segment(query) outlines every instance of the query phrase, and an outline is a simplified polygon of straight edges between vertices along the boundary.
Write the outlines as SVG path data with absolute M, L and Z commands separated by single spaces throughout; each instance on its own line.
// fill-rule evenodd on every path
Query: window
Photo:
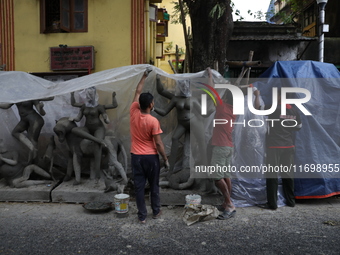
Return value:
M 156 5 L 154 5 L 150 4 L 149 7 L 149 20 L 152 21 L 158 22 L 157 21 L 157 11 L 158 9 Z
M 74 32 L 87 32 L 88 26 L 88 11 L 87 0 L 40 0 L 40 33 L 51 33 Z

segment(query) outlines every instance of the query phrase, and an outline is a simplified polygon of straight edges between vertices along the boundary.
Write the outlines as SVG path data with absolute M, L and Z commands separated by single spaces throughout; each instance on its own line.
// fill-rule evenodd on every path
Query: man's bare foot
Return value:
M 217 206 L 217 209 L 222 212 L 227 211 L 227 212 L 231 212 L 237 209 L 236 208 L 234 205 L 229 205 L 225 206 L 224 204 Z

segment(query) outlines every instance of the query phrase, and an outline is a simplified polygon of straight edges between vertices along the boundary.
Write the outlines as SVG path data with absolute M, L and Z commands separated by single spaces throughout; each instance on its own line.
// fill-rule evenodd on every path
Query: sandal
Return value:
M 236 213 L 236 210 L 231 211 L 227 211 L 225 210 L 224 212 L 217 217 L 217 219 L 224 220 L 234 217 Z

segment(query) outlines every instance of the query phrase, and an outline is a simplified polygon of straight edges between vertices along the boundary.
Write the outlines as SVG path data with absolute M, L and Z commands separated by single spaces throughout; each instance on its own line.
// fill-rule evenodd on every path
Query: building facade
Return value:
M 309 0 L 301 1 L 301 4 L 296 7 L 292 6 L 287 0 L 276 0 L 274 3 L 274 15 L 271 19 L 272 22 L 279 24 L 283 22 L 284 17 L 291 17 L 292 22 L 299 30 L 302 36 L 314 38 L 318 38 L 320 24 L 319 19 L 319 9 L 316 0 Z M 324 58 L 324 62 L 332 63 L 340 69 L 340 31 L 338 27 L 340 23 L 340 1 L 336 0 L 328 0 L 325 12 L 325 24 L 329 24 L 329 32 L 325 33 Z M 318 61 L 318 41 L 310 42 L 309 46 L 305 51 L 301 58 L 304 60 L 313 60 Z
M 72 75 L 86 74 L 122 66 L 148 63 L 157 64 L 157 24 L 160 22 L 157 17 L 157 11 L 163 0 L 129 0 L 123 1 L 113 0 L 109 1 L 87 0 L 0 0 L 0 67 L 6 71 L 23 71 L 38 74 L 39 76 Z

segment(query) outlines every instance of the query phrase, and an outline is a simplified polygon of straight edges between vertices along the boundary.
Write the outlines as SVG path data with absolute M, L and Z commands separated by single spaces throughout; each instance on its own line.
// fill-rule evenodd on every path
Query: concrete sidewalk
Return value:
M 282 207 L 275 211 L 269 211 L 254 207 L 237 208 L 236 217 L 224 221 L 214 220 L 196 223 L 190 226 L 185 225 L 181 217 L 184 210 L 182 206 L 175 206 L 162 207 L 163 215 L 161 219 L 153 220 L 150 209 L 147 223 L 143 225 L 138 223 L 136 214 L 137 210 L 133 201 L 130 201 L 128 217 L 122 218 L 117 217 L 114 210 L 102 213 L 91 213 L 85 210 L 81 204 L 51 203 L 5 203 L 0 203 L 0 254 L 149 254 L 340 254 L 339 236 L 340 232 L 340 199 L 336 197 L 326 199 L 299 201 L 295 208 Z

